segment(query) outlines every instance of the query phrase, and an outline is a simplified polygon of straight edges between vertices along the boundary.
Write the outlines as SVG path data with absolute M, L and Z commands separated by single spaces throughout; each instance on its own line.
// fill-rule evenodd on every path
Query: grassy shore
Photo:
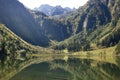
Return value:
M 72 54 L 79 55 L 77 54 L 88 56 L 86 55 L 94 56 L 92 55 L 97 56 L 111 56 L 115 55 L 113 56 L 117 55 L 113 52 L 115 52 L 115 47 L 116 49 L 115 45 L 114 47 L 107 48 L 94 50 L 90 51 L 85 51 L 75 52 Z

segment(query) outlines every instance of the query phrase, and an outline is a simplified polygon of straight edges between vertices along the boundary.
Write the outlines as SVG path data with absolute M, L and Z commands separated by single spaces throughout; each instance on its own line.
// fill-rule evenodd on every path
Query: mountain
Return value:
M 45 14 L 49 16 L 53 16 L 60 15 L 76 10 L 74 9 L 72 9 L 68 7 L 62 8 L 64 7 L 58 6 L 51 6 L 47 4 L 43 4 L 45 5 L 41 5 L 40 7 L 34 9 L 35 11 L 39 11 L 44 13 Z
M 42 5 L 38 8 L 36 8 L 33 10 L 43 12 L 44 14 L 49 15 L 50 15 L 51 11 L 53 7 L 54 6 L 47 5 L 49 4 L 46 4 Z
M 27 43 L 28 42 L 32 44 L 37 45 L 43 46 L 45 47 L 50 45 L 48 42 L 53 41 L 54 44 L 50 44 L 52 45 L 49 47 L 60 50 L 68 49 L 66 50 L 74 52 L 77 51 L 86 51 L 88 57 L 91 54 L 87 51 L 90 51 L 98 49 L 103 50 L 104 53 L 99 53 L 101 57 L 105 53 L 104 48 L 110 48 L 115 49 L 114 52 L 115 55 L 120 55 L 120 0 L 89 0 L 86 4 L 75 11 L 67 14 L 66 13 L 64 17 L 52 17 L 38 11 L 32 11 L 28 9 L 25 8 L 19 1 L 15 0 L 0 0 L 0 80 L 7 80 L 15 74 L 27 66 L 31 64 L 31 62 L 34 63 L 34 60 L 38 62 L 39 58 L 44 58 L 45 56 L 46 61 L 50 59 L 46 59 L 46 55 L 50 56 L 51 54 L 54 55 L 53 53 L 60 55 L 61 53 L 65 54 L 62 51 L 57 51 L 48 48 L 36 47 Z M 64 58 L 68 58 L 66 54 Z M 56 15 L 56 8 L 54 11 Z M 45 53 L 47 54 L 43 57 L 44 53 Z M 39 55 L 38 53 L 43 53 Z M 54 42 L 54 41 L 58 41 L 59 42 Z M 120 61 L 116 59 L 118 62 Z M 60 8 L 60 6 L 57 7 Z M 93 64 L 92 67 L 94 66 Z
M 57 6 L 53 8 L 52 9 L 50 13 L 51 16 L 60 15 L 67 13 L 72 11 L 72 9 L 68 8 L 69 7 L 63 8 L 61 6 Z
M 68 16 L 66 21 L 70 22 L 73 28 L 73 32 L 75 33 L 79 33 L 81 31 L 87 29 L 88 31 L 88 29 L 92 30 L 93 28 L 93 30 L 97 27 L 101 25 L 103 25 L 110 22 L 111 20 L 111 15 L 107 6 L 100 0 L 90 0 L 82 7 L 81 7 L 74 13 L 69 16 Z M 106 1 L 108 0 L 104 0 Z
M 70 36 L 70 33 L 68 31 L 66 26 L 68 26 L 64 24 L 64 22 L 58 19 L 50 17 L 46 15 L 45 14 L 38 11 L 31 11 L 33 10 L 30 11 L 34 17 L 37 23 L 38 22 L 40 26 L 40 28 L 43 34 L 49 38 L 51 40 L 58 41 L 62 41 Z
M 110 47 L 116 45 L 120 40 L 120 1 L 118 0 L 89 0 L 85 5 L 79 8 L 76 12 L 72 13 L 64 18 L 64 21 L 68 27 L 69 26 L 72 30 L 73 36 L 67 39 L 66 40 L 59 43 L 55 46 L 55 49 L 63 49 L 67 48 L 70 51 L 91 50 L 101 48 Z
M 61 42 L 60 42 L 56 45 L 52 47 L 55 49 L 67 49 L 71 51 L 88 50 L 93 50 L 95 49 L 108 47 L 115 46 L 120 40 L 120 32 L 119 34 L 120 28 L 119 24 L 120 22 L 120 1 L 118 0 L 89 0 L 86 4 L 75 11 L 64 15 L 64 17 L 56 17 L 45 15 L 44 13 L 37 11 L 32 11 L 25 8 L 22 4 L 15 0 L 10 1 L 12 0 L 5 1 L 1 0 L 0 3 L 1 4 L 0 7 L 1 12 L 0 13 L 0 22 L 4 24 L 11 30 L 16 34 L 28 42 L 37 45 L 44 46 L 48 46 L 50 41 L 50 40 L 55 41 L 63 41 Z M 61 6 L 58 6 L 51 8 L 53 12 L 55 15 L 63 11 Z M 46 6 L 50 7 L 49 5 Z M 66 8 L 66 9 L 70 10 L 67 8 Z
M 46 46 L 50 43 L 48 43 L 49 41 L 49 39 L 43 35 L 39 27 L 41 26 L 35 21 L 35 20 L 31 14 L 29 13 L 28 9 L 25 8 L 19 1 L 15 0 L 0 0 L 0 23 L 4 24 L 11 30 L 20 37 L 24 39 L 26 41 L 30 43 L 35 45 Z

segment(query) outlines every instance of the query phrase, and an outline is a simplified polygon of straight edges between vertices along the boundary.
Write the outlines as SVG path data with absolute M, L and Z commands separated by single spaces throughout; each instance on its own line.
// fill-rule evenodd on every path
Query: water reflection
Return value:
M 97 58 L 93 59 L 91 57 L 87 58 L 80 58 L 77 56 L 61 56 L 57 58 L 54 57 L 54 60 L 50 60 L 46 61 L 43 62 L 38 64 L 34 64 L 26 68 L 12 78 L 11 80 L 120 80 L 120 58 L 118 57 L 114 57 L 114 61 L 110 58 L 106 58 L 102 60 L 102 59 Z M 109 60 L 107 60 L 108 59 L 109 59 Z M 112 60 L 110 61 L 109 61 L 110 60 Z

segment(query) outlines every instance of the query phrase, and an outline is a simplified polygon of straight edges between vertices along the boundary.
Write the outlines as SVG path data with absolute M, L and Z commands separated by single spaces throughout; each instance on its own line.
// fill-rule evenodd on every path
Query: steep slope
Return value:
M 103 25 L 110 22 L 111 20 L 111 15 L 109 10 L 107 6 L 102 2 L 103 0 L 89 0 L 84 6 L 79 8 L 76 12 L 71 15 L 67 17 L 66 21 L 70 22 L 73 28 L 73 32 L 76 33 L 78 33 L 83 30 L 89 29 L 91 31 L 98 27 L 98 26 Z M 106 1 L 108 0 L 105 0 Z
M 34 19 L 27 9 L 19 2 L 16 0 L 0 0 L 0 23 L 3 23 L 4 24 L 11 30 L 16 34 L 22 38 L 26 41 L 32 44 L 37 45 L 44 46 L 48 45 L 49 40 L 43 35 L 39 27 L 38 23 L 36 23 Z
M 118 0 L 91 0 L 86 3 L 88 4 L 86 4 L 77 11 L 78 12 L 73 13 L 66 18 L 65 22 L 67 22 L 69 23 L 68 26 L 71 26 L 73 31 L 72 31 L 74 35 L 68 39 L 62 42 L 61 42 L 56 46 L 54 47 L 57 49 L 64 49 L 66 48 L 71 51 L 87 50 L 91 50 L 101 48 L 113 46 L 117 44 L 120 40 L 120 32 L 119 34 L 120 27 L 119 23 L 120 19 L 120 1 Z M 77 33 L 79 34 L 76 34 Z
M 67 30 L 67 28 L 64 22 L 60 20 L 52 18 L 38 11 L 30 11 L 33 15 L 36 21 L 39 23 L 40 27 L 41 30 L 43 34 L 49 38 L 49 39 L 57 41 L 61 41 L 69 37 L 70 35 L 69 30 Z

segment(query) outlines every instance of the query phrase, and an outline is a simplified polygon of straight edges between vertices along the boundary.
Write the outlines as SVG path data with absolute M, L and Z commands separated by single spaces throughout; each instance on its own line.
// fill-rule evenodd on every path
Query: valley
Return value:
M 120 67 L 119 61 L 120 51 L 120 1 L 118 0 L 90 0 L 84 5 L 72 11 L 69 8 L 68 12 L 64 12 L 63 9 L 66 11 L 65 8 L 61 8 L 61 6 L 58 6 L 54 7 L 57 12 L 49 14 L 41 12 L 37 9 L 31 10 L 27 8 L 21 3 L 17 0 L 0 0 L 0 55 L 0 80 L 14 80 L 16 79 L 11 79 L 17 74 L 31 65 L 43 63 L 46 63 L 51 64 L 53 69 L 57 68 L 61 68 L 65 70 L 60 70 L 60 72 L 65 72 L 66 76 L 65 80 L 69 80 L 70 79 L 69 75 L 73 74 L 72 75 L 73 80 L 85 79 L 83 76 L 79 75 L 79 69 L 82 71 L 79 67 L 83 68 L 82 67 L 82 66 L 77 67 L 77 61 L 79 62 L 80 61 L 82 65 L 90 68 L 91 74 L 95 75 L 95 73 L 93 72 L 99 71 L 98 74 L 103 74 L 100 76 L 104 79 L 110 80 L 114 80 L 114 79 L 118 80 L 120 78 L 116 75 L 120 74 L 118 72 L 114 72 L 115 76 L 109 77 L 113 74 L 108 70 L 108 72 L 104 67 L 105 63 L 109 68 L 111 71 L 115 67 L 118 71 Z M 56 80 L 64 79 L 62 78 L 60 76 L 56 75 L 58 77 L 52 77 Z M 61 9 L 64 13 L 60 14 L 58 13 Z M 84 75 L 86 73 L 87 75 L 87 67 L 84 73 L 84 71 L 83 70 Z M 88 80 L 90 76 L 86 76 L 86 80 Z M 54 62 L 56 60 L 60 61 L 60 63 Z M 94 71 L 93 66 L 97 66 Z M 89 62 L 90 59 L 90 66 L 89 64 L 87 65 Z M 49 7 L 51 6 L 45 5 L 43 5 Z M 71 60 L 71 57 L 72 57 L 74 60 Z M 75 59 L 75 65 L 73 65 Z M 86 64 L 86 60 L 89 61 Z M 111 68 L 110 65 L 114 65 Z M 63 76 L 61 73 L 59 75 Z M 91 80 L 94 78 L 92 76 Z M 99 79 L 99 77 L 95 78 Z M 72 69 L 72 71 L 69 70 Z M 80 58 L 79 60 L 77 59 Z M 64 64 L 63 66 L 61 65 Z

